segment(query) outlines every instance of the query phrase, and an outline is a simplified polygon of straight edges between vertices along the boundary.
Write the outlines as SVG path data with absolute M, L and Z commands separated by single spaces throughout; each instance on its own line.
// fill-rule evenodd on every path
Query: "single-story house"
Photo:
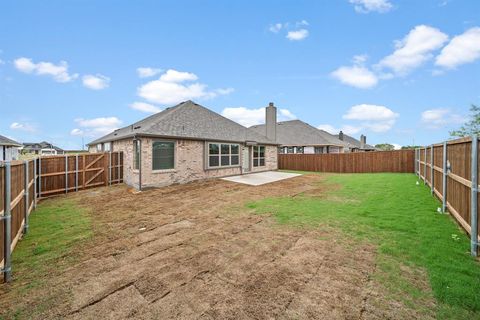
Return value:
M 336 135 L 337 138 L 345 143 L 347 147 L 349 152 L 359 152 L 376 151 L 377 149 L 373 146 L 370 145 L 366 143 L 366 136 L 362 134 L 360 137 L 360 140 L 355 139 L 355 138 L 345 134 L 341 131 L 340 131 L 338 135 Z
M 345 143 L 327 132 L 314 127 L 300 120 L 292 120 L 288 121 L 278 122 L 276 128 L 276 142 L 280 145 L 279 149 L 279 153 L 303 153 L 307 154 L 338 153 L 344 152 Z M 265 134 L 267 125 L 263 124 L 250 127 L 251 129 L 260 134 Z
M 7 161 L 18 160 L 18 151 L 21 146 L 22 148 L 22 144 L 15 141 L 4 136 L 0 135 L 0 161 Z
M 273 139 L 249 129 L 210 110 L 192 101 L 186 101 L 162 111 L 126 127 L 119 129 L 88 144 L 89 152 L 114 151 L 123 151 L 124 167 L 124 182 L 139 189 L 149 187 L 165 186 L 176 183 L 184 183 L 195 180 L 228 176 L 277 169 L 277 145 Z M 267 108 L 266 113 L 270 115 L 269 125 L 275 132 L 276 110 L 273 104 Z
M 38 143 L 34 143 L 26 142 L 28 143 L 23 143 L 22 153 L 26 154 L 45 155 L 61 155 L 65 153 L 66 152 L 62 149 L 48 142 L 44 141 Z

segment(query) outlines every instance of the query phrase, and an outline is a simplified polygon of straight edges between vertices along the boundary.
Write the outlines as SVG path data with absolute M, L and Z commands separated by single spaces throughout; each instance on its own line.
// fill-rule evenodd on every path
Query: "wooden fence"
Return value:
M 321 154 L 278 154 L 278 161 L 279 169 L 308 171 L 346 173 L 370 173 L 387 172 L 414 173 L 414 150 L 398 150 L 396 151 L 356 152 L 351 153 Z
M 112 152 L 110 153 L 103 153 L 72 155 L 52 156 L 41 157 L 26 161 L 0 162 L 0 268 L 4 276 L 4 280 L 8 282 L 11 278 L 11 253 L 22 235 L 28 232 L 28 217 L 36 205 L 38 199 L 94 187 L 110 185 L 123 182 L 123 152 Z
M 432 193 L 442 201 L 442 212 L 450 212 L 452 215 L 471 237 L 471 254 L 477 256 L 478 251 L 479 233 L 479 227 L 477 215 L 478 211 L 478 170 L 479 164 L 478 147 L 479 139 L 475 136 L 450 141 L 433 145 L 415 150 L 415 172 L 430 188 Z

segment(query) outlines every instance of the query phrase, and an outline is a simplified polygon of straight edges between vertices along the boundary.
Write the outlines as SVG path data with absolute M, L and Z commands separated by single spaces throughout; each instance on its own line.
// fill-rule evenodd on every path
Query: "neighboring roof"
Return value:
M 37 143 L 35 143 L 27 142 L 23 143 L 23 149 L 32 150 L 50 149 L 54 149 L 58 151 L 62 151 L 64 150 L 48 142 L 44 141 L 41 142 Z
M 300 120 L 292 120 L 290 121 L 278 122 L 276 128 L 276 133 L 277 141 L 280 145 L 291 146 L 324 146 L 326 145 L 343 147 L 345 144 L 337 138 L 327 132 L 314 127 Z M 264 134 L 266 132 L 266 128 L 265 124 L 249 127 L 253 130 L 260 134 Z
M 15 141 L 11 139 L 4 136 L 0 135 L 0 145 L 8 146 L 12 146 L 21 147 L 22 145 L 22 144 Z
M 343 133 L 343 140 L 347 145 L 350 149 L 357 148 L 357 149 L 368 150 L 376 150 L 376 148 L 374 146 L 367 144 L 362 148 L 361 149 L 361 145 L 360 141 L 350 136 Z M 336 138 L 339 138 L 339 134 L 335 135 Z
M 269 144 L 276 144 L 264 136 L 216 113 L 204 107 L 189 100 L 155 114 L 133 124 L 117 130 L 91 142 L 87 145 L 93 145 L 99 143 L 113 141 L 137 136 L 157 136 L 177 138 L 184 138 L 200 140 L 211 140 L 237 142 L 254 141 L 258 143 Z

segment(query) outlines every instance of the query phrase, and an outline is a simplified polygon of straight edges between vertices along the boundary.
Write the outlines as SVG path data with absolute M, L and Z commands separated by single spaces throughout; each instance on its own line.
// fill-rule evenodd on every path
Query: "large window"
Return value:
M 152 145 L 152 170 L 159 170 L 174 169 L 175 153 L 175 143 L 166 141 L 154 141 Z
M 104 142 L 104 146 L 103 150 L 106 152 L 110 152 L 111 150 L 111 144 L 110 142 L 106 142 L 105 144 Z
M 223 167 L 235 166 L 239 165 L 239 151 L 240 149 L 238 144 L 211 143 L 208 143 L 208 165 L 210 168 Z
M 265 166 L 265 146 L 254 146 L 253 149 L 253 165 L 254 167 Z
M 102 150 L 102 144 L 100 143 L 99 142 L 96 146 L 96 148 L 97 152 L 101 152 Z
M 139 169 L 140 157 L 140 140 L 134 140 L 133 142 L 134 146 L 133 155 L 133 161 L 134 169 L 137 170 Z

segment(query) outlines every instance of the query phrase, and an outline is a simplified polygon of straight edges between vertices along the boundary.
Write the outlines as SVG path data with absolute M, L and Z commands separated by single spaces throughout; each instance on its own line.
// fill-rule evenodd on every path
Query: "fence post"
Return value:
M 78 154 L 76 154 L 75 159 L 75 191 L 78 191 Z
M 27 160 L 25 162 L 24 160 L 25 169 L 24 177 L 25 183 L 24 204 L 24 228 L 23 233 L 26 234 L 28 233 L 29 221 L 29 161 Z
M 447 142 L 443 142 L 443 166 L 442 185 L 442 191 L 443 195 L 442 200 L 442 212 L 444 213 L 446 212 L 447 202 L 447 174 L 448 176 L 447 167 Z
M 424 150 L 424 185 L 428 184 L 427 183 L 426 179 L 427 163 L 427 147 L 425 147 Z
M 478 240 L 477 233 L 478 223 L 477 216 L 477 203 L 478 181 L 477 171 L 478 161 L 478 142 L 477 135 L 472 135 L 471 170 L 471 224 L 470 222 L 471 230 L 471 255 L 476 257 L 477 255 Z
M 417 149 L 414 149 L 414 170 L 416 176 L 417 174 Z
M 36 209 L 37 201 L 37 160 L 38 159 L 34 158 L 33 163 L 33 173 L 34 183 L 33 194 L 34 198 L 33 200 L 34 205 L 34 209 Z
M 65 155 L 65 193 L 68 193 L 68 155 Z
M 39 164 L 38 173 L 38 197 L 41 198 L 41 181 L 42 169 L 41 164 L 42 166 L 41 156 L 39 156 L 38 160 Z
M 111 172 L 112 166 L 112 154 L 110 150 L 109 155 L 109 176 L 108 180 L 109 178 L 109 183 L 107 184 L 111 185 L 111 181 L 112 171 Z
M 118 172 L 117 177 L 118 181 L 117 182 L 119 185 L 121 178 L 120 180 L 121 168 L 121 155 L 119 150 L 118 152 L 117 169 L 117 174 Z
M 2 218 L 4 222 L 4 231 L 5 229 L 4 238 L 4 268 L 1 270 L 4 274 L 4 282 L 11 282 L 11 166 L 10 161 L 5 161 L 4 188 L 4 215 Z
M 431 193 L 433 196 L 434 192 L 434 147 L 432 143 L 431 148 L 431 181 Z

